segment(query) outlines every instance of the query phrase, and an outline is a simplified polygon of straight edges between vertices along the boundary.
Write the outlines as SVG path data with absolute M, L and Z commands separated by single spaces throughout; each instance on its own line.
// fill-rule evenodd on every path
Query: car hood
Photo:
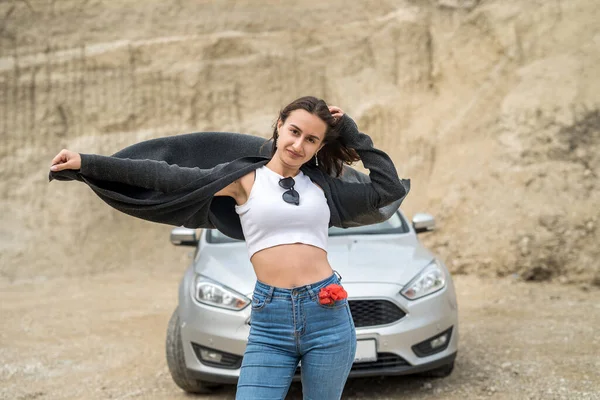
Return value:
M 434 258 L 433 254 L 423 247 L 413 234 L 397 235 L 329 236 L 328 258 L 331 265 L 342 277 L 342 283 L 380 283 L 405 285 L 423 268 Z M 244 243 L 232 243 L 207 246 L 203 249 L 195 265 L 196 272 L 244 294 L 251 293 L 254 287 L 256 276 L 252 266 L 248 259 L 247 251 Z

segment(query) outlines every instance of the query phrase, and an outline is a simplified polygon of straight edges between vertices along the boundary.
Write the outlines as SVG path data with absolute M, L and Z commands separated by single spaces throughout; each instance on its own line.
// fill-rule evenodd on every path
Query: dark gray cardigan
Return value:
M 128 147 L 110 156 L 81 154 L 81 169 L 50 172 L 50 180 L 78 180 L 86 183 L 103 200 L 115 209 L 136 217 L 156 222 L 193 228 L 216 228 L 232 238 L 244 239 L 233 198 L 213 195 L 236 180 L 268 162 L 271 146 L 264 138 L 236 133 L 206 132 L 179 135 L 149 140 Z M 370 172 L 368 176 L 347 166 L 340 178 L 329 176 L 310 162 L 300 167 L 304 173 L 324 190 L 331 214 L 330 225 L 344 228 L 381 222 L 389 218 L 398 208 L 410 189 L 410 180 L 399 180 L 395 167 L 387 154 L 375 148 L 369 136 L 360 132 L 352 119 L 345 114 L 340 121 L 341 136 L 346 145 L 356 150 L 365 166 Z

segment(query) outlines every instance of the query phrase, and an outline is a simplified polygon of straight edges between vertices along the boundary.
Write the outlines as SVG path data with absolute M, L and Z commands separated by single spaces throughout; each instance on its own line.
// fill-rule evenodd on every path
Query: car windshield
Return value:
M 344 228 L 333 227 L 329 228 L 329 236 L 338 236 L 359 235 L 364 234 L 368 235 L 377 234 L 398 234 L 410 232 L 407 223 L 400 213 L 394 213 L 394 215 L 386 221 L 376 224 L 362 226 L 343 229 Z M 216 229 L 210 229 L 207 233 L 207 241 L 210 243 L 226 243 L 239 242 L 239 240 L 228 237 Z

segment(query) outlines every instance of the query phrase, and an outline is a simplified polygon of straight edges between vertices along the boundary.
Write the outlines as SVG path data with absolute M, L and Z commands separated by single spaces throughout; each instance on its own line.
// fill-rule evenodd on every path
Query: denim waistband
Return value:
M 314 283 L 292 288 L 281 288 L 269 285 L 257 280 L 254 290 L 254 293 L 258 293 L 266 296 L 269 298 L 287 298 L 291 299 L 292 297 L 299 298 L 309 296 L 314 298 L 318 296 L 318 292 L 321 288 L 330 284 L 339 283 L 342 277 L 335 271 L 330 277 Z

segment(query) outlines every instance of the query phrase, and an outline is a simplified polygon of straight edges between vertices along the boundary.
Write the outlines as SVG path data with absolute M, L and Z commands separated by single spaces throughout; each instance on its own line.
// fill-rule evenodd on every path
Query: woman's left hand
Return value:
M 342 118 L 344 114 L 343 110 L 336 106 L 328 106 L 329 110 L 337 123 Z

